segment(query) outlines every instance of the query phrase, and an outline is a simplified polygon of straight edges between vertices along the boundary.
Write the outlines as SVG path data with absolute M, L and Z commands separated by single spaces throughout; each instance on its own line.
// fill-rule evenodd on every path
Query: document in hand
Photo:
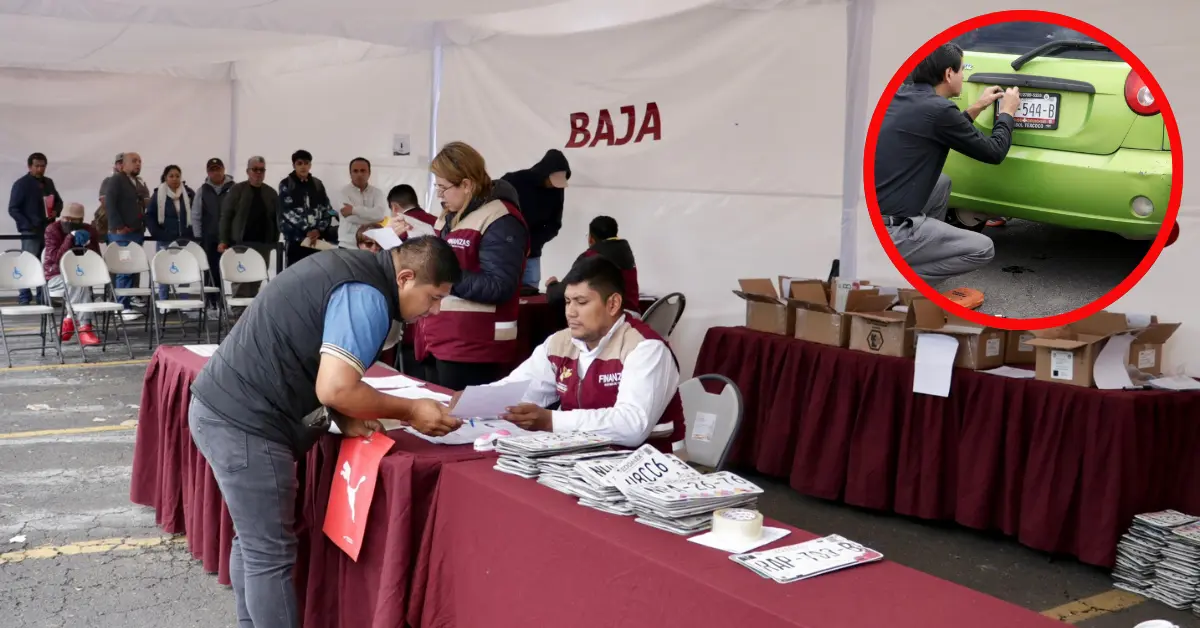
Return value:
M 495 419 L 506 413 L 508 408 L 520 404 L 529 388 L 530 382 L 526 380 L 497 385 L 468 387 L 464 389 L 457 402 L 450 410 L 451 416 L 462 419 L 476 418 L 489 419 Z
M 365 231 L 363 235 L 374 240 L 383 250 L 389 250 L 401 246 L 402 242 L 398 236 L 389 228 L 378 228 Z

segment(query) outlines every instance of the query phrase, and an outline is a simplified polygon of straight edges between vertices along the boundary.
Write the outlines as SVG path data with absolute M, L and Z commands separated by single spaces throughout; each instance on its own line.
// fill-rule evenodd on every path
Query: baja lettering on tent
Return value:
M 601 142 L 608 146 L 621 146 L 630 143 L 639 143 L 648 138 L 654 141 L 662 140 L 660 111 L 656 102 L 651 102 L 645 105 L 645 110 L 635 136 L 635 123 L 638 119 L 636 106 L 628 105 L 620 107 L 616 122 L 621 125 L 622 134 L 617 138 L 613 117 L 608 109 L 601 109 L 597 117 L 594 132 L 591 127 L 591 118 L 587 112 L 578 112 L 570 114 L 571 133 L 565 148 L 597 147 Z

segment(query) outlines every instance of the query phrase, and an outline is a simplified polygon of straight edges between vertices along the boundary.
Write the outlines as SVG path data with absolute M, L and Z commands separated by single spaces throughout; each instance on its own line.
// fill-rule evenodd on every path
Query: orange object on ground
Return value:
M 984 302 L 984 293 L 971 288 L 961 287 L 942 294 L 953 302 L 965 308 L 973 310 L 979 308 Z

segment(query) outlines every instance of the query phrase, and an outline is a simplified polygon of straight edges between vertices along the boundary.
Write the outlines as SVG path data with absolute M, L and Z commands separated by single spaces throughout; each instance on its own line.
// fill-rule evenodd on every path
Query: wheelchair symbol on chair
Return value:
M 75 271 L 76 275 L 81 277 L 85 275 L 85 272 L 80 265 L 77 265 Z
M 180 272 L 180 270 L 177 266 L 176 263 L 172 262 L 169 268 L 169 272 L 173 274 L 176 274 Z
M 240 260 L 237 264 L 236 269 L 238 273 L 243 273 L 246 271 L 246 267 L 244 265 Z
M 15 279 L 20 279 L 24 276 L 21 272 L 18 267 L 14 267 L 12 273 L 12 277 Z

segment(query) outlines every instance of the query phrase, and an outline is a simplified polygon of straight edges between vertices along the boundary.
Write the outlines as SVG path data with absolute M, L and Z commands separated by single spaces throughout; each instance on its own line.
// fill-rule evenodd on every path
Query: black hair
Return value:
M 181 172 L 181 167 L 172 164 L 165 167 L 160 178 L 160 183 L 165 183 L 167 177 L 170 171 L 175 170 Z
M 37 152 L 33 152 L 27 159 L 27 167 L 32 167 L 35 161 L 41 161 L 45 163 L 49 163 L 47 157 L 43 153 Z
M 412 270 L 419 282 L 434 285 L 452 284 L 460 282 L 462 278 L 462 269 L 452 247 L 447 242 L 435 236 L 421 236 L 407 239 L 401 246 L 394 250 L 396 254 L 397 270 L 404 269 Z
M 611 295 L 616 294 L 623 298 L 625 287 L 623 275 L 619 268 L 604 257 L 593 255 L 577 261 L 561 282 L 566 286 L 575 285 L 586 282 L 591 289 L 599 293 L 603 299 L 607 300 Z
M 600 241 L 617 237 L 618 233 L 618 224 L 616 220 L 607 216 L 597 216 L 589 223 L 589 233 L 595 240 Z
M 367 158 L 363 157 L 356 157 L 350 161 L 349 166 L 352 170 L 354 163 L 361 161 L 365 163 L 369 171 L 370 171 L 372 167 L 371 162 Z
M 301 149 L 294 152 L 291 156 L 291 162 L 294 166 L 294 164 L 299 161 L 306 161 L 311 163 L 313 160 L 312 154 L 309 151 Z
M 916 66 L 911 75 L 912 82 L 916 84 L 925 84 L 936 86 L 944 82 L 946 69 L 951 69 L 957 72 L 961 70 L 963 62 L 963 50 L 959 45 L 951 42 L 941 45 L 931 53 Z
M 405 184 L 402 184 L 392 187 L 388 194 L 387 200 L 389 204 L 393 203 L 397 203 L 403 206 L 419 207 L 420 203 L 415 190 L 411 185 Z

